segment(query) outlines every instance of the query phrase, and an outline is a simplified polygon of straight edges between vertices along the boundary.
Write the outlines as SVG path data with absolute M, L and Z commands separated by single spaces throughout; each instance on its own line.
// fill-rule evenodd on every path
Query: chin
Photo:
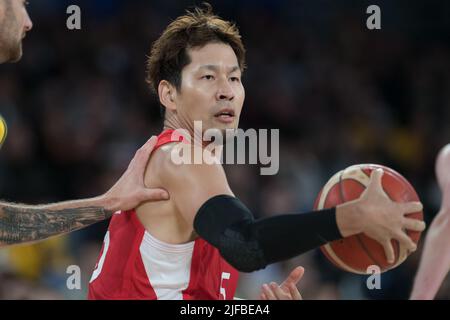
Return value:
M 11 50 L 9 59 L 8 61 L 12 63 L 17 62 L 22 58 L 22 47 L 20 44 L 19 46 L 12 50 Z
M 226 143 L 229 139 L 233 138 L 236 134 L 236 130 L 235 126 L 222 126 L 224 125 L 217 126 L 216 124 L 216 126 L 208 128 L 204 131 L 204 133 L 203 139 L 207 140 L 211 140 L 212 136 L 215 144 L 222 144 Z M 214 139 L 217 137 L 219 140 Z M 205 133 L 206 133 L 208 134 L 206 136 Z

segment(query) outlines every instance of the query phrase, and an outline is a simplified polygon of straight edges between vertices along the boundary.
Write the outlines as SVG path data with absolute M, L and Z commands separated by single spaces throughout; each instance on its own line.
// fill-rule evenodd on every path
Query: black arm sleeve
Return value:
M 269 264 L 288 259 L 320 246 L 328 242 L 342 238 L 336 222 L 336 208 L 327 209 L 308 213 L 279 215 L 263 219 L 255 220 L 249 209 L 237 198 L 227 195 L 218 195 L 206 201 L 199 210 L 194 220 L 194 228 L 198 235 L 218 249 L 225 260 L 240 271 L 249 272 L 264 268 Z

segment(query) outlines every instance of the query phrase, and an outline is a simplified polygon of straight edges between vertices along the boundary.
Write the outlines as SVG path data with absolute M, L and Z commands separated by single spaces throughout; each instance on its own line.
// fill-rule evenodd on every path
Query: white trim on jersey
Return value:
M 191 264 L 195 241 L 184 244 L 169 244 L 161 241 L 152 236 L 149 232 L 146 231 L 140 246 L 140 252 L 145 269 L 150 283 L 158 299 L 167 300 L 183 300 L 182 291 L 188 287 L 190 279 Z

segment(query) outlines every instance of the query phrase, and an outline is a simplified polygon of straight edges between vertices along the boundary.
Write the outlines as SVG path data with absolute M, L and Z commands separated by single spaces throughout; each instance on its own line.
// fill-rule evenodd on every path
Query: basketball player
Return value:
M 390 239 L 395 239 L 412 252 L 416 249 L 415 243 L 405 234 L 404 229 L 420 231 L 426 227 L 423 222 L 405 217 L 407 213 L 421 211 L 421 203 L 395 203 L 388 198 L 381 186 L 382 171 L 374 171 L 368 187 L 359 199 L 328 209 L 310 213 L 277 215 L 269 218 L 255 220 L 252 213 L 232 192 L 221 164 L 175 164 L 171 154 L 186 142 L 194 152 L 208 153 L 205 144 L 191 143 L 194 131 L 194 121 L 202 121 L 203 130 L 214 129 L 222 131 L 237 128 L 245 94 L 241 78 L 245 65 L 245 52 L 238 29 L 231 23 L 213 15 L 209 5 L 205 10 L 197 9 L 179 17 L 169 25 L 153 45 L 148 63 L 148 80 L 165 109 L 164 130 L 158 137 L 158 143 L 148 165 L 145 180 L 147 186 L 166 188 L 171 196 L 169 201 L 143 204 L 135 209 L 115 214 L 111 220 L 100 257 L 91 279 L 89 289 L 89 299 L 233 299 L 237 283 L 238 271 L 250 272 L 263 268 L 269 264 L 291 258 L 331 241 L 363 232 L 383 244 L 388 261 L 393 262 L 395 256 Z M 191 136 L 179 135 L 176 129 L 185 129 Z
M 49 237 L 77 230 L 108 218 L 117 210 L 127 210 L 135 207 L 140 203 L 145 201 L 160 200 L 168 198 L 167 191 L 159 189 L 149 189 L 144 186 L 144 169 L 157 139 L 153 137 L 142 146 L 133 159 L 125 173 L 109 191 L 96 198 L 42 205 L 28 205 L 0 202 L 0 247 L 7 245 L 43 240 Z M 32 24 L 26 9 L 26 0 L 0 0 L 0 63 L 18 61 L 22 55 L 22 41 L 27 31 L 31 30 Z M 0 142 L 6 137 L 6 130 L 1 130 Z
M 418 299 L 425 300 L 433 299 L 437 293 L 445 277 L 450 269 L 450 252 L 449 248 L 450 240 L 450 143 L 442 149 L 438 155 L 435 168 L 438 184 L 442 193 L 442 199 L 440 211 L 434 219 L 427 233 L 423 252 L 418 272 L 415 279 L 411 299 Z

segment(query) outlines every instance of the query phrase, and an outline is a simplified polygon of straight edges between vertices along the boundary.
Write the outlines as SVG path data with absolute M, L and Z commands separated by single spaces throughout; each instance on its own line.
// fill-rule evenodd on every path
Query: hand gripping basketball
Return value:
M 360 274 L 365 274 L 370 266 L 378 266 L 381 272 L 391 269 L 401 264 L 417 247 L 421 232 L 425 227 L 423 220 L 422 205 L 414 189 L 408 181 L 397 172 L 385 166 L 370 164 L 363 164 L 350 167 L 335 174 L 323 188 L 316 200 L 315 209 L 322 209 L 336 206 L 342 212 L 348 212 L 345 216 L 340 215 L 341 219 L 346 218 L 346 223 L 341 220 L 337 220 L 341 233 L 345 238 L 327 244 L 321 247 L 326 257 L 337 266 L 347 271 Z

